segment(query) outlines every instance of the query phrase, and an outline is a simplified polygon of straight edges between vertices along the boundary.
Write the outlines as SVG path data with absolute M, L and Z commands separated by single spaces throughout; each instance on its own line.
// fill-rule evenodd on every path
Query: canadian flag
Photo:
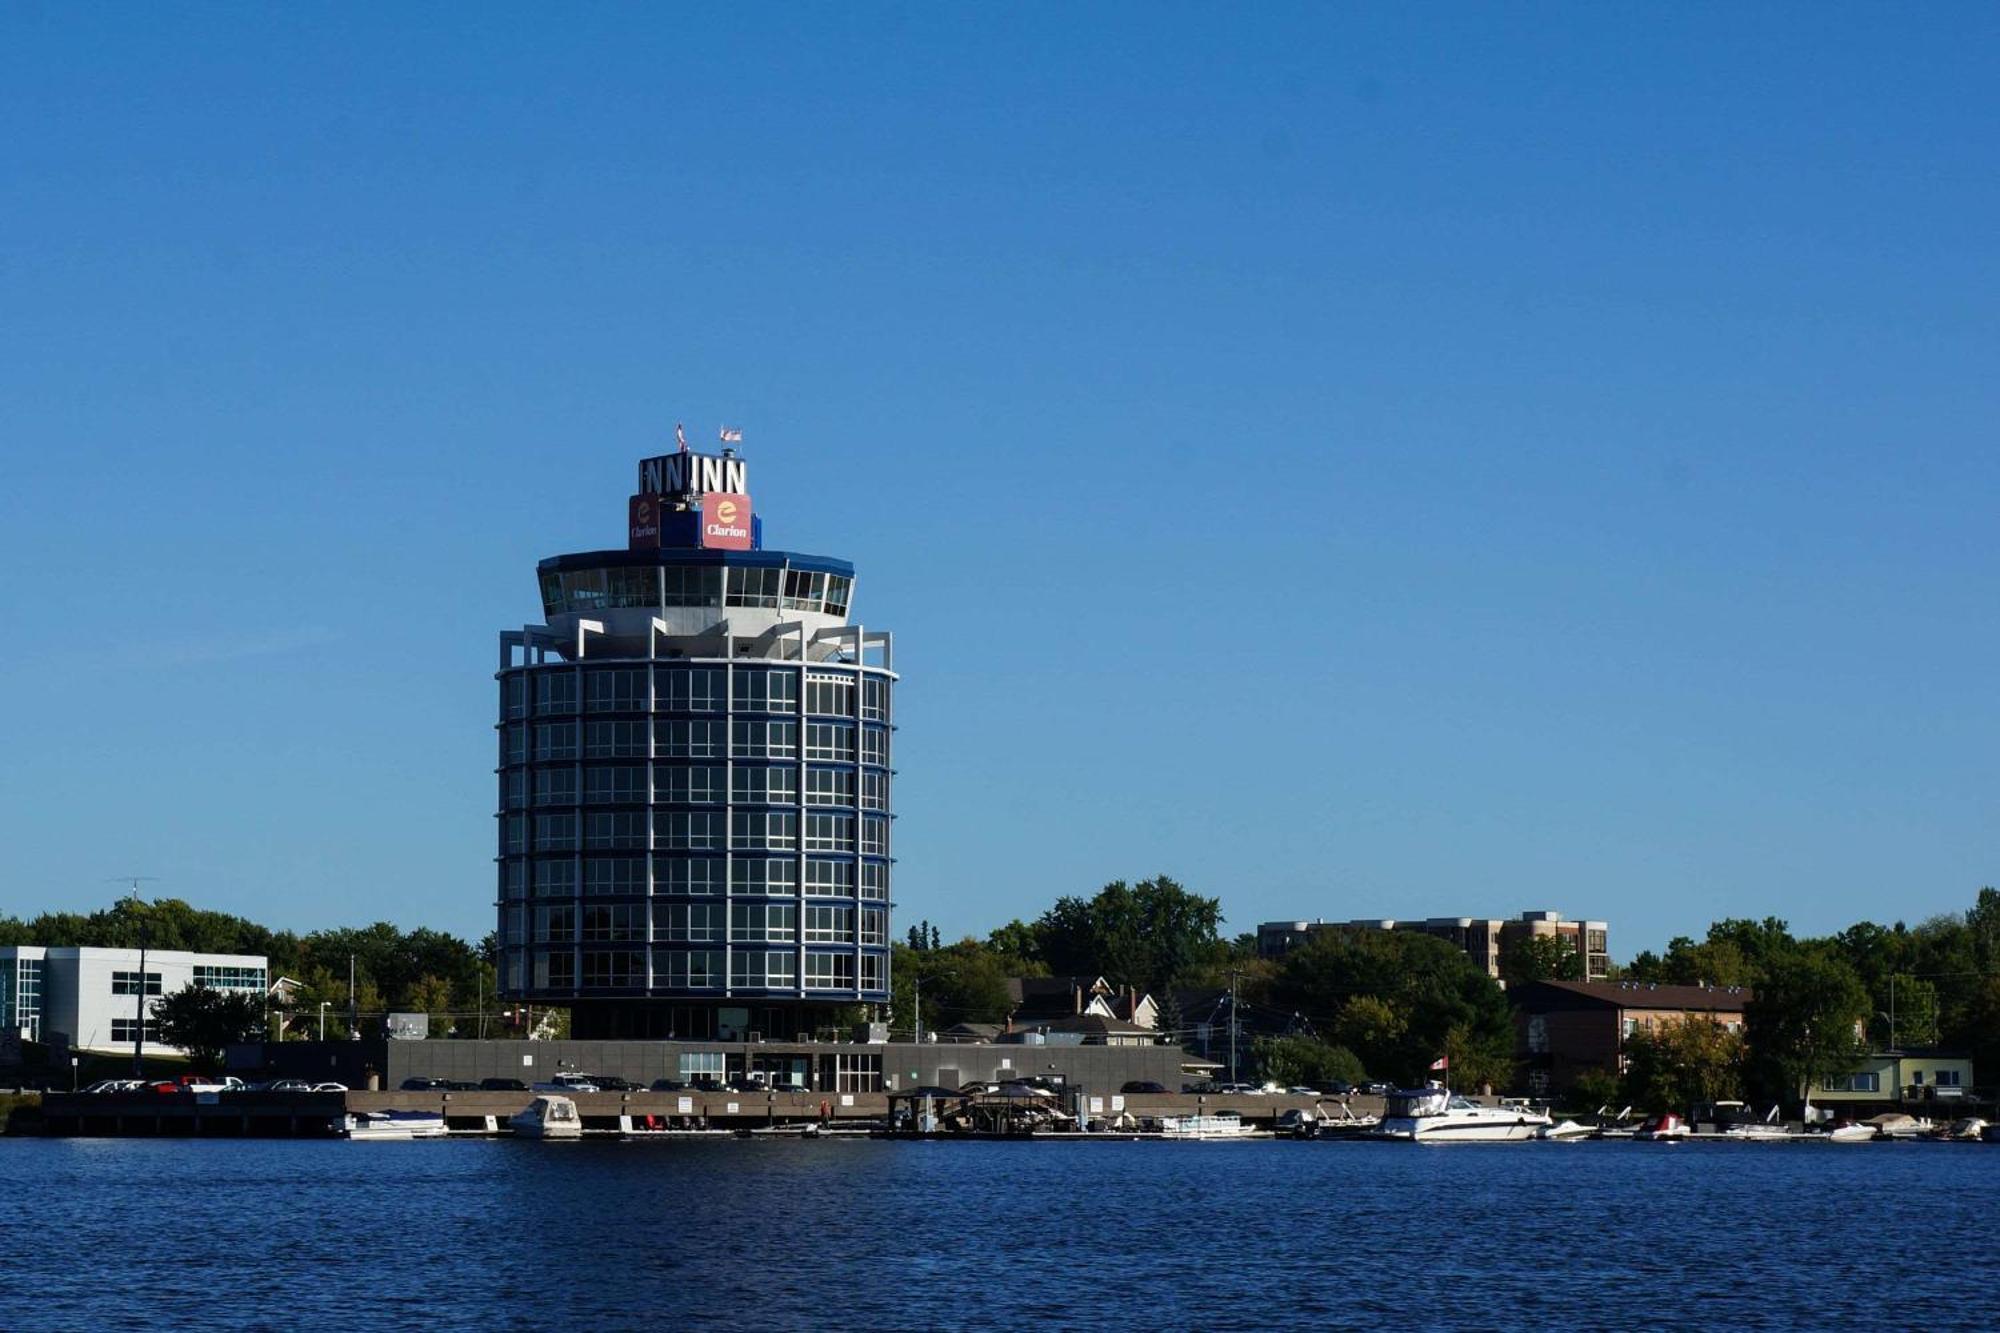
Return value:
M 1433 1072 L 1438 1072 L 1447 1070 L 1449 1066 L 1449 1061 L 1448 1056 L 1441 1056 L 1430 1064 L 1428 1068 Z

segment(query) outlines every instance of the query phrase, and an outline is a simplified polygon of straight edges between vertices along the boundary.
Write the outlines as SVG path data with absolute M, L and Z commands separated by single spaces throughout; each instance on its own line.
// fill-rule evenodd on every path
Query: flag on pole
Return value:
M 1430 1064 L 1429 1071 L 1436 1072 L 1446 1071 L 1449 1066 L 1448 1056 L 1442 1056 Z
M 740 428 L 729 428 L 725 426 L 719 429 L 719 438 L 722 443 L 742 443 L 743 433 Z
M 682 424 L 676 423 L 676 438 L 679 452 L 684 454 L 689 452 L 689 445 Z

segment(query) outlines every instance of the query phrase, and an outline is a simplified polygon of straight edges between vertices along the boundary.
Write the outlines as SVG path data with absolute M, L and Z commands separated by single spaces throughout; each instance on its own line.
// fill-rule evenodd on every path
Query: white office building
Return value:
M 262 956 L 229 955 L 146 949 L 141 976 L 141 950 L 79 947 L 0 946 L 0 1032 L 33 1041 L 64 1042 L 76 1050 L 130 1051 L 138 1034 L 140 1004 L 179 991 L 191 983 L 223 990 L 267 994 L 267 959 Z M 156 1043 L 150 1018 L 144 1045 L 148 1052 L 165 1053 L 175 1049 Z

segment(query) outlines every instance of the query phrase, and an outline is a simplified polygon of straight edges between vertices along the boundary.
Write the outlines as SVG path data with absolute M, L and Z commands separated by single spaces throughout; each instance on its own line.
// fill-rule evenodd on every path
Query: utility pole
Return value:
M 1238 1082 L 1237 1047 L 1237 983 L 1241 973 L 1237 970 L 1230 971 L 1229 1040 L 1230 1062 L 1230 1082 Z
M 921 975 L 913 973 L 913 1043 L 922 1044 L 921 1008 L 920 998 L 921 994 Z
M 136 1079 L 143 1077 L 143 1053 L 144 1035 L 147 1013 L 146 957 L 150 934 L 150 919 L 142 912 L 136 911 L 140 936 L 139 963 L 137 977 L 136 1029 L 134 1038 L 133 1075 Z M 113 876 L 108 882 L 131 884 L 132 900 L 135 910 L 143 907 L 138 888 L 142 882 L 157 882 L 157 877 L 146 875 Z
M 358 998 L 355 987 L 355 955 L 350 953 L 349 963 L 350 1023 L 350 1040 L 358 1040 L 360 1036 L 358 1021 Z

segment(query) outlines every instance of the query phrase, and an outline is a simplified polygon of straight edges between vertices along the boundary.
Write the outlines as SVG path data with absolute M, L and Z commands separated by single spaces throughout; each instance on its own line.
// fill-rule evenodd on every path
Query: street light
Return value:
M 325 1042 L 325 1030 L 326 1012 L 330 1005 L 329 1001 L 320 1001 L 319 1006 L 319 1023 L 318 1038 L 320 1042 Z

